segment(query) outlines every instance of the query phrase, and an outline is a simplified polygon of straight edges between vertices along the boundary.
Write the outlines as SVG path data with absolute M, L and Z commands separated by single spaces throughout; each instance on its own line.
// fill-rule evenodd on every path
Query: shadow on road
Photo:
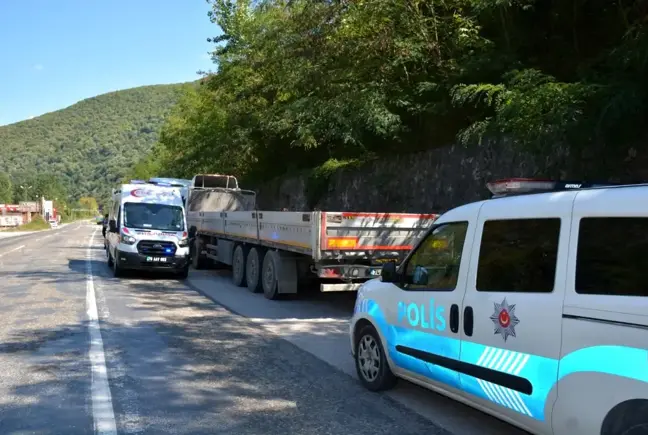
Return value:
M 324 322 L 332 321 L 340 324 L 342 329 L 336 328 L 338 332 L 344 330 L 345 335 L 348 331 L 348 320 L 352 316 L 357 292 L 332 292 L 322 293 L 316 288 L 285 298 L 278 301 L 270 301 L 261 294 L 253 294 L 246 288 L 237 287 L 231 283 L 231 272 L 226 270 L 211 271 L 192 271 L 188 284 L 191 288 L 233 311 L 242 315 L 259 320 L 266 319 L 271 323 L 275 324 L 279 322 L 312 322 L 319 323 L 318 328 L 325 328 Z
M 63 271 L 56 267 L 40 269 L 36 267 L 18 271 L 14 270 L 0 271 L 0 281 L 4 278 L 12 278 L 20 280 L 22 282 L 37 282 L 41 284 L 58 284 L 80 282 L 85 281 L 85 277 L 87 264 L 87 260 L 83 259 L 72 259 L 68 261 L 68 271 Z M 93 260 L 92 263 L 93 270 L 105 270 L 107 274 L 106 279 L 113 279 L 117 281 L 124 279 L 134 280 L 151 281 L 168 279 L 175 276 L 171 273 L 165 273 L 161 272 L 157 273 L 133 271 L 125 271 L 125 278 L 113 278 L 106 261 L 98 260 Z
M 120 433 L 183 434 L 300 434 L 326 433 L 343 434 L 411 434 L 444 432 L 384 396 L 367 392 L 349 378 L 285 341 L 265 334 L 258 325 L 236 316 L 199 295 L 179 282 L 162 285 L 158 281 L 138 279 L 112 289 L 110 280 L 99 283 L 109 297 L 125 303 L 117 312 L 101 320 L 101 324 L 115 412 Z M 24 384 L 14 385 L 0 410 L 0 432 L 20 431 L 47 434 L 74 434 L 91 432 L 92 421 L 78 416 L 88 414 L 90 369 L 87 360 L 87 324 L 79 323 L 53 329 L 16 331 L 0 345 L 0 360 L 8 358 L 28 360 L 33 374 Z M 71 272 L 85 271 L 85 261 L 70 261 Z M 106 267 L 95 261 L 94 268 Z
M 281 338 L 315 335 L 333 338 L 346 323 L 307 323 L 307 334 L 287 314 L 314 321 L 312 302 L 323 299 L 318 311 L 327 303 L 350 303 L 349 316 L 353 307 L 351 294 L 322 294 L 281 302 L 288 310 L 267 320 L 282 322 L 282 334 L 272 335 L 261 324 L 235 315 L 207 299 L 183 282 L 164 275 L 135 273 L 125 278 L 113 278 L 104 258 L 96 252 L 92 265 L 111 389 L 119 433 L 156 434 L 355 434 L 446 434 L 441 429 L 384 395 L 369 393 L 348 377 Z M 79 434 L 92 433 L 88 331 L 86 322 L 38 330 L 28 323 L 5 334 L 0 347 L 0 369 L 6 369 L 1 377 L 0 433 Z M 67 264 L 35 267 L 28 271 L 0 272 L 0 280 L 7 276 L 20 278 L 27 284 L 52 285 L 70 292 L 84 300 L 87 262 L 80 251 L 78 258 L 70 259 Z M 248 296 L 271 304 L 262 297 L 237 287 L 236 297 Z M 215 291 L 225 291 L 222 281 L 212 281 Z M 345 341 L 344 353 L 348 358 L 348 345 Z M 82 301 L 79 312 L 85 312 Z

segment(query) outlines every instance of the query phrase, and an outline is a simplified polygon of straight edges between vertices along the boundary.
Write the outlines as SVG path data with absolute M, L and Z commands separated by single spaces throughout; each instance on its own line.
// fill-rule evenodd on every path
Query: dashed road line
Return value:
M 18 247 L 1 254 L 0 253 L 0 257 L 1 257 L 8 254 L 16 251 L 25 247 L 25 245 L 22 245 Z
M 98 435 L 117 435 L 116 424 L 110 388 L 108 379 L 104 349 L 99 322 L 95 291 L 92 271 L 93 243 L 97 230 L 95 229 L 88 242 L 86 254 L 86 302 L 89 325 L 90 344 L 89 355 L 92 376 L 91 383 L 92 408 L 95 431 Z

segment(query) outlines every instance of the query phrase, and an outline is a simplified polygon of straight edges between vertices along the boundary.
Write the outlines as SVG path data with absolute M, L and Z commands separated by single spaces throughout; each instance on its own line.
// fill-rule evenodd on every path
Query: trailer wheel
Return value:
M 277 272 L 277 254 L 273 251 L 268 251 L 263 261 L 262 274 L 261 278 L 264 295 L 267 299 L 274 300 L 279 299 Z
M 246 286 L 246 277 L 245 268 L 246 262 L 245 253 L 242 245 L 238 245 L 234 251 L 232 265 L 232 277 L 233 283 L 237 286 L 242 287 Z
M 261 278 L 261 270 L 263 255 L 263 251 L 259 248 L 253 246 L 248 253 L 246 263 L 246 280 L 248 289 L 253 293 L 260 293 L 263 289 Z

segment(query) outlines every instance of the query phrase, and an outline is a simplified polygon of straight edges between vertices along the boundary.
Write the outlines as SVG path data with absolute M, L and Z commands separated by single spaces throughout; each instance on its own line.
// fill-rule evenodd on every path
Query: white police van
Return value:
M 399 376 L 486 412 L 534 434 L 579 435 L 648 435 L 648 185 L 594 186 L 513 178 L 488 184 L 495 198 L 458 207 L 442 215 L 398 268 L 393 262 L 383 266 L 382 277 L 368 282 L 359 290 L 350 328 L 352 350 L 360 380 L 370 391 L 389 389 Z
M 108 264 L 113 270 L 115 276 L 120 276 L 125 269 L 166 271 L 175 273 L 181 278 L 187 278 L 189 271 L 189 258 L 188 235 L 186 224 L 186 215 L 180 188 L 148 183 L 140 180 L 134 180 L 129 184 L 125 184 L 114 190 L 112 204 L 109 214 L 108 228 L 105 245 L 107 250 Z

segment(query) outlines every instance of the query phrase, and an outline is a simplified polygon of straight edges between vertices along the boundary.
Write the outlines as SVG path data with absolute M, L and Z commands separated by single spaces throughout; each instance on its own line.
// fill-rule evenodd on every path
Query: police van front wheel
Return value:
M 366 325 L 358 332 L 355 347 L 355 363 L 358 376 L 363 385 L 371 391 L 382 391 L 390 389 L 396 384 L 397 379 L 389 367 L 384 349 L 376 331 L 371 325 Z

